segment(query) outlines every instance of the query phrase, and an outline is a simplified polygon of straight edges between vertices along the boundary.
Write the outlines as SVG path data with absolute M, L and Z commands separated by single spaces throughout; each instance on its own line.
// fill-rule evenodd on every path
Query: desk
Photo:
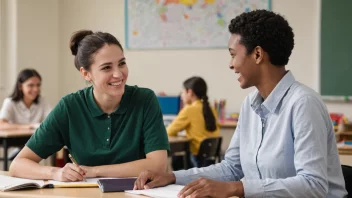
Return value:
M 171 156 L 178 152 L 185 152 L 185 154 L 183 158 L 184 166 L 184 167 L 186 170 L 189 166 L 188 162 L 190 158 L 190 154 L 189 145 L 190 140 L 186 137 L 182 136 L 168 136 L 170 147 L 170 156 Z
M 0 143 L 2 144 L 3 150 L 3 157 L 4 159 L 3 170 L 7 171 L 8 169 L 8 148 L 12 146 L 18 146 L 23 147 L 35 131 L 36 130 L 26 129 L 22 129 L 20 130 L 0 130 Z
M 223 120 L 225 121 L 219 121 L 220 127 L 221 128 L 231 128 L 235 129 L 237 126 L 237 121 Z
M 23 198 L 84 198 L 97 198 L 95 197 L 104 198 L 113 198 L 138 197 L 140 198 L 144 196 L 142 196 L 130 194 L 122 192 L 110 193 L 102 193 L 100 189 L 98 187 L 94 188 L 52 188 L 34 189 L 16 190 L 18 191 L 2 192 L 0 190 L 0 197 Z M 0 171 L 0 175 L 8 175 L 8 172 L 4 171 Z
M 338 147 L 338 150 L 341 164 L 352 166 L 352 146 L 344 145 L 346 146 Z M 336 139 L 338 141 L 347 140 L 351 141 L 352 137 L 352 132 L 350 131 L 340 131 L 335 133 Z
M 98 198 L 96 197 L 103 198 L 146 198 L 146 196 L 135 195 L 122 192 L 118 192 L 102 193 L 100 189 L 92 187 L 94 188 L 53 188 L 35 189 L 21 190 L 6 192 L 0 192 L 0 197 L 19 198 Z M 0 171 L 0 175 L 8 175 L 8 172 Z M 232 198 L 238 198 L 237 196 Z
M 221 156 L 223 156 L 228 148 L 233 135 L 234 135 L 235 130 L 237 126 L 237 121 L 220 121 L 220 135 L 221 135 L 223 139 L 222 138 L 221 152 Z
M 46 188 L 44 189 L 32 189 L 15 191 L 7 192 L 1 192 L 0 190 L 0 197 L 19 198 L 98 198 L 96 197 L 103 198 L 132 198 L 130 197 L 139 198 L 147 198 L 144 196 L 142 196 L 130 194 L 122 192 L 108 193 L 102 193 L 100 189 L 98 188 Z

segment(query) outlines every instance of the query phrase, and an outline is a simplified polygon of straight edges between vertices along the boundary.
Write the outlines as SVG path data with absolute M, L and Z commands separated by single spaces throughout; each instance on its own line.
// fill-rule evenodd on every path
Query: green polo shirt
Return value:
M 158 150 L 169 150 L 169 146 L 168 139 L 159 104 L 154 92 L 149 89 L 126 85 L 124 94 L 120 104 L 116 111 L 110 114 L 106 114 L 99 108 L 94 99 L 93 94 L 93 87 L 89 87 L 63 97 L 26 144 L 35 153 L 42 158 L 46 158 L 59 150 L 66 145 L 70 153 L 80 165 L 93 166 L 124 163 L 145 158 L 147 153 Z

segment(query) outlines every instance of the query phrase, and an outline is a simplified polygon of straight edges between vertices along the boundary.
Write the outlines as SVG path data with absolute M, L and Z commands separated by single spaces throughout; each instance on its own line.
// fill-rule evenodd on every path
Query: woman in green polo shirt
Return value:
M 128 70 L 122 47 L 116 38 L 109 33 L 97 32 L 83 30 L 77 32 L 72 36 L 70 46 L 74 59 L 74 64 L 85 80 L 91 82 L 92 86 L 78 91 L 62 98 L 57 105 L 40 126 L 10 166 L 10 175 L 18 177 L 36 179 L 50 179 L 62 181 L 78 181 L 86 177 L 130 177 L 137 176 L 142 170 L 166 171 L 167 163 L 167 152 L 169 145 L 166 131 L 163 123 L 162 114 L 154 92 L 149 89 L 126 85 Z M 63 168 L 43 166 L 38 163 L 59 150 L 64 146 L 68 147 L 70 153 L 80 166 L 68 162 Z

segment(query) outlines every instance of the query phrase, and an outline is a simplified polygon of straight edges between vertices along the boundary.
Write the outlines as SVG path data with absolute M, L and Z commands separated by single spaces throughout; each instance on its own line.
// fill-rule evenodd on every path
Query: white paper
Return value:
M 172 184 L 164 187 L 160 187 L 151 189 L 141 190 L 136 190 L 124 191 L 127 193 L 142 195 L 158 198 L 177 198 L 177 194 L 182 190 L 184 186 Z
M 64 182 L 52 180 L 49 180 L 49 183 L 52 184 L 56 185 L 60 184 L 58 185 L 67 184 L 97 184 L 98 180 L 103 179 L 120 179 L 118 178 L 106 178 L 103 177 L 99 178 L 86 178 L 87 181 L 83 181 L 69 182 Z
M 2 175 L 0 175 L 0 190 L 3 191 L 14 189 L 17 189 L 21 187 L 28 186 L 36 186 L 39 188 L 45 185 L 43 180 L 37 180 L 25 179 L 13 177 Z

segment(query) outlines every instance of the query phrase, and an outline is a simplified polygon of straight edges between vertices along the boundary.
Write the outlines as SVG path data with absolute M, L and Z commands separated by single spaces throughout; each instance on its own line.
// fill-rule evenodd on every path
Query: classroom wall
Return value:
M 5 28 L 2 29 L 2 40 L 4 44 L 2 48 L 1 71 L 1 75 L 4 80 L 4 90 L 1 90 L 3 96 L 7 96 L 12 92 L 18 72 L 25 68 L 35 68 L 41 75 L 43 80 L 42 87 L 42 94 L 52 105 L 56 104 L 59 98 L 59 81 L 64 79 L 58 75 L 59 67 L 59 42 L 58 38 L 59 33 L 58 26 L 58 0 L 1 0 L 3 21 Z
M 229 111 L 239 111 L 242 102 L 245 97 L 252 89 L 242 90 L 239 86 L 236 75 L 228 67 L 230 56 L 227 48 L 220 49 L 180 50 L 126 50 L 125 53 L 130 71 L 128 83 L 151 88 L 157 92 L 162 91 L 172 94 L 178 94 L 182 87 L 182 82 L 187 78 L 193 75 L 199 75 L 205 78 L 209 86 L 209 92 L 210 98 L 227 98 Z M 318 0 L 309 1 L 301 0 L 294 1 L 286 0 L 272 0 L 272 6 L 273 10 L 278 12 L 285 16 L 293 27 L 296 37 L 296 45 L 289 63 L 288 69 L 292 70 L 297 79 L 317 90 L 318 40 L 318 15 L 319 11 L 318 4 Z M 71 34 L 75 31 L 84 28 L 109 32 L 114 35 L 124 44 L 125 35 L 124 34 L 124 0 L 62 0 L 60 3 L 61 28 L 60 26 L 62 43 L 68 43 Z M 84 82 L 74 68 L 73 63 L 73 58 L 69 51 L 68 46 L 66 45 L 60 48 L 63 71 L 62 75 L 68 79 L 60 89 L 60 95 L 69 93 L 85 86 Z M 306 5 L 302 8 L 302 4 Z
M 0 0 L 12 8 L 1 14 L 6 16 L 5 24 L 7 28 L 2 40 L 6 42 L 2 50 L 1 71 L 6 71 L 5 82 L 6 92 L 12 89 L 15 77 L 18 71 L 25 67 L 32 67 L 38 69 L 44 78 L 42 94 L 54 105 L 62 96 L 88 86 L 74 66 L 73 59 L 68 47 L 69 39 L 73 32 L 82 29 L 89 29 L 109 32 L 116 36 L 124 46 L 124 21 L 124 0 Z M 211 99 L 227 98 L 227 109 L 231 112 L 240 110 L 240 105 L 247 94 L 254 89 L 242 90 L 239 86 L 236 76 L 228 67 L 230 57 L 227 49 L 174 50 L 124 50 L 130 71 L 128 84 L 151 88 L 157 92 L 164 91 L 170 94 L 177 94 L 181 91 L 182 83 L 185 79 L 193 75 L 199 75 L 205 78 L 209 86 L 209 95 Z M 319 90 L 319 62 L 320 0 L 307 1 L 303 0 L 272 0 L 272 7 L 273 11 L 280 13 L 287 18 L 295 33 L 295 46 L 287 68 L 293 72 L 296 79 L 316 90 Z M 343 112 L 352 118 L 352 105 L 340 104 L 327 104 L 330 111 Z
M 1 0 L 0 3 L 0 36 L 1 43 L 0 48 L 0 92 L 1 92 L 0 96 L 1 102 L 8 95 L 10 91 L 10 87 L 12 87 L 15 80 L 16 70 L 16 61 L 17 57 L 16 50 L 16 37 L 17 27 L 15 22 L 17 17 L 16 1 L 7 0 Z

